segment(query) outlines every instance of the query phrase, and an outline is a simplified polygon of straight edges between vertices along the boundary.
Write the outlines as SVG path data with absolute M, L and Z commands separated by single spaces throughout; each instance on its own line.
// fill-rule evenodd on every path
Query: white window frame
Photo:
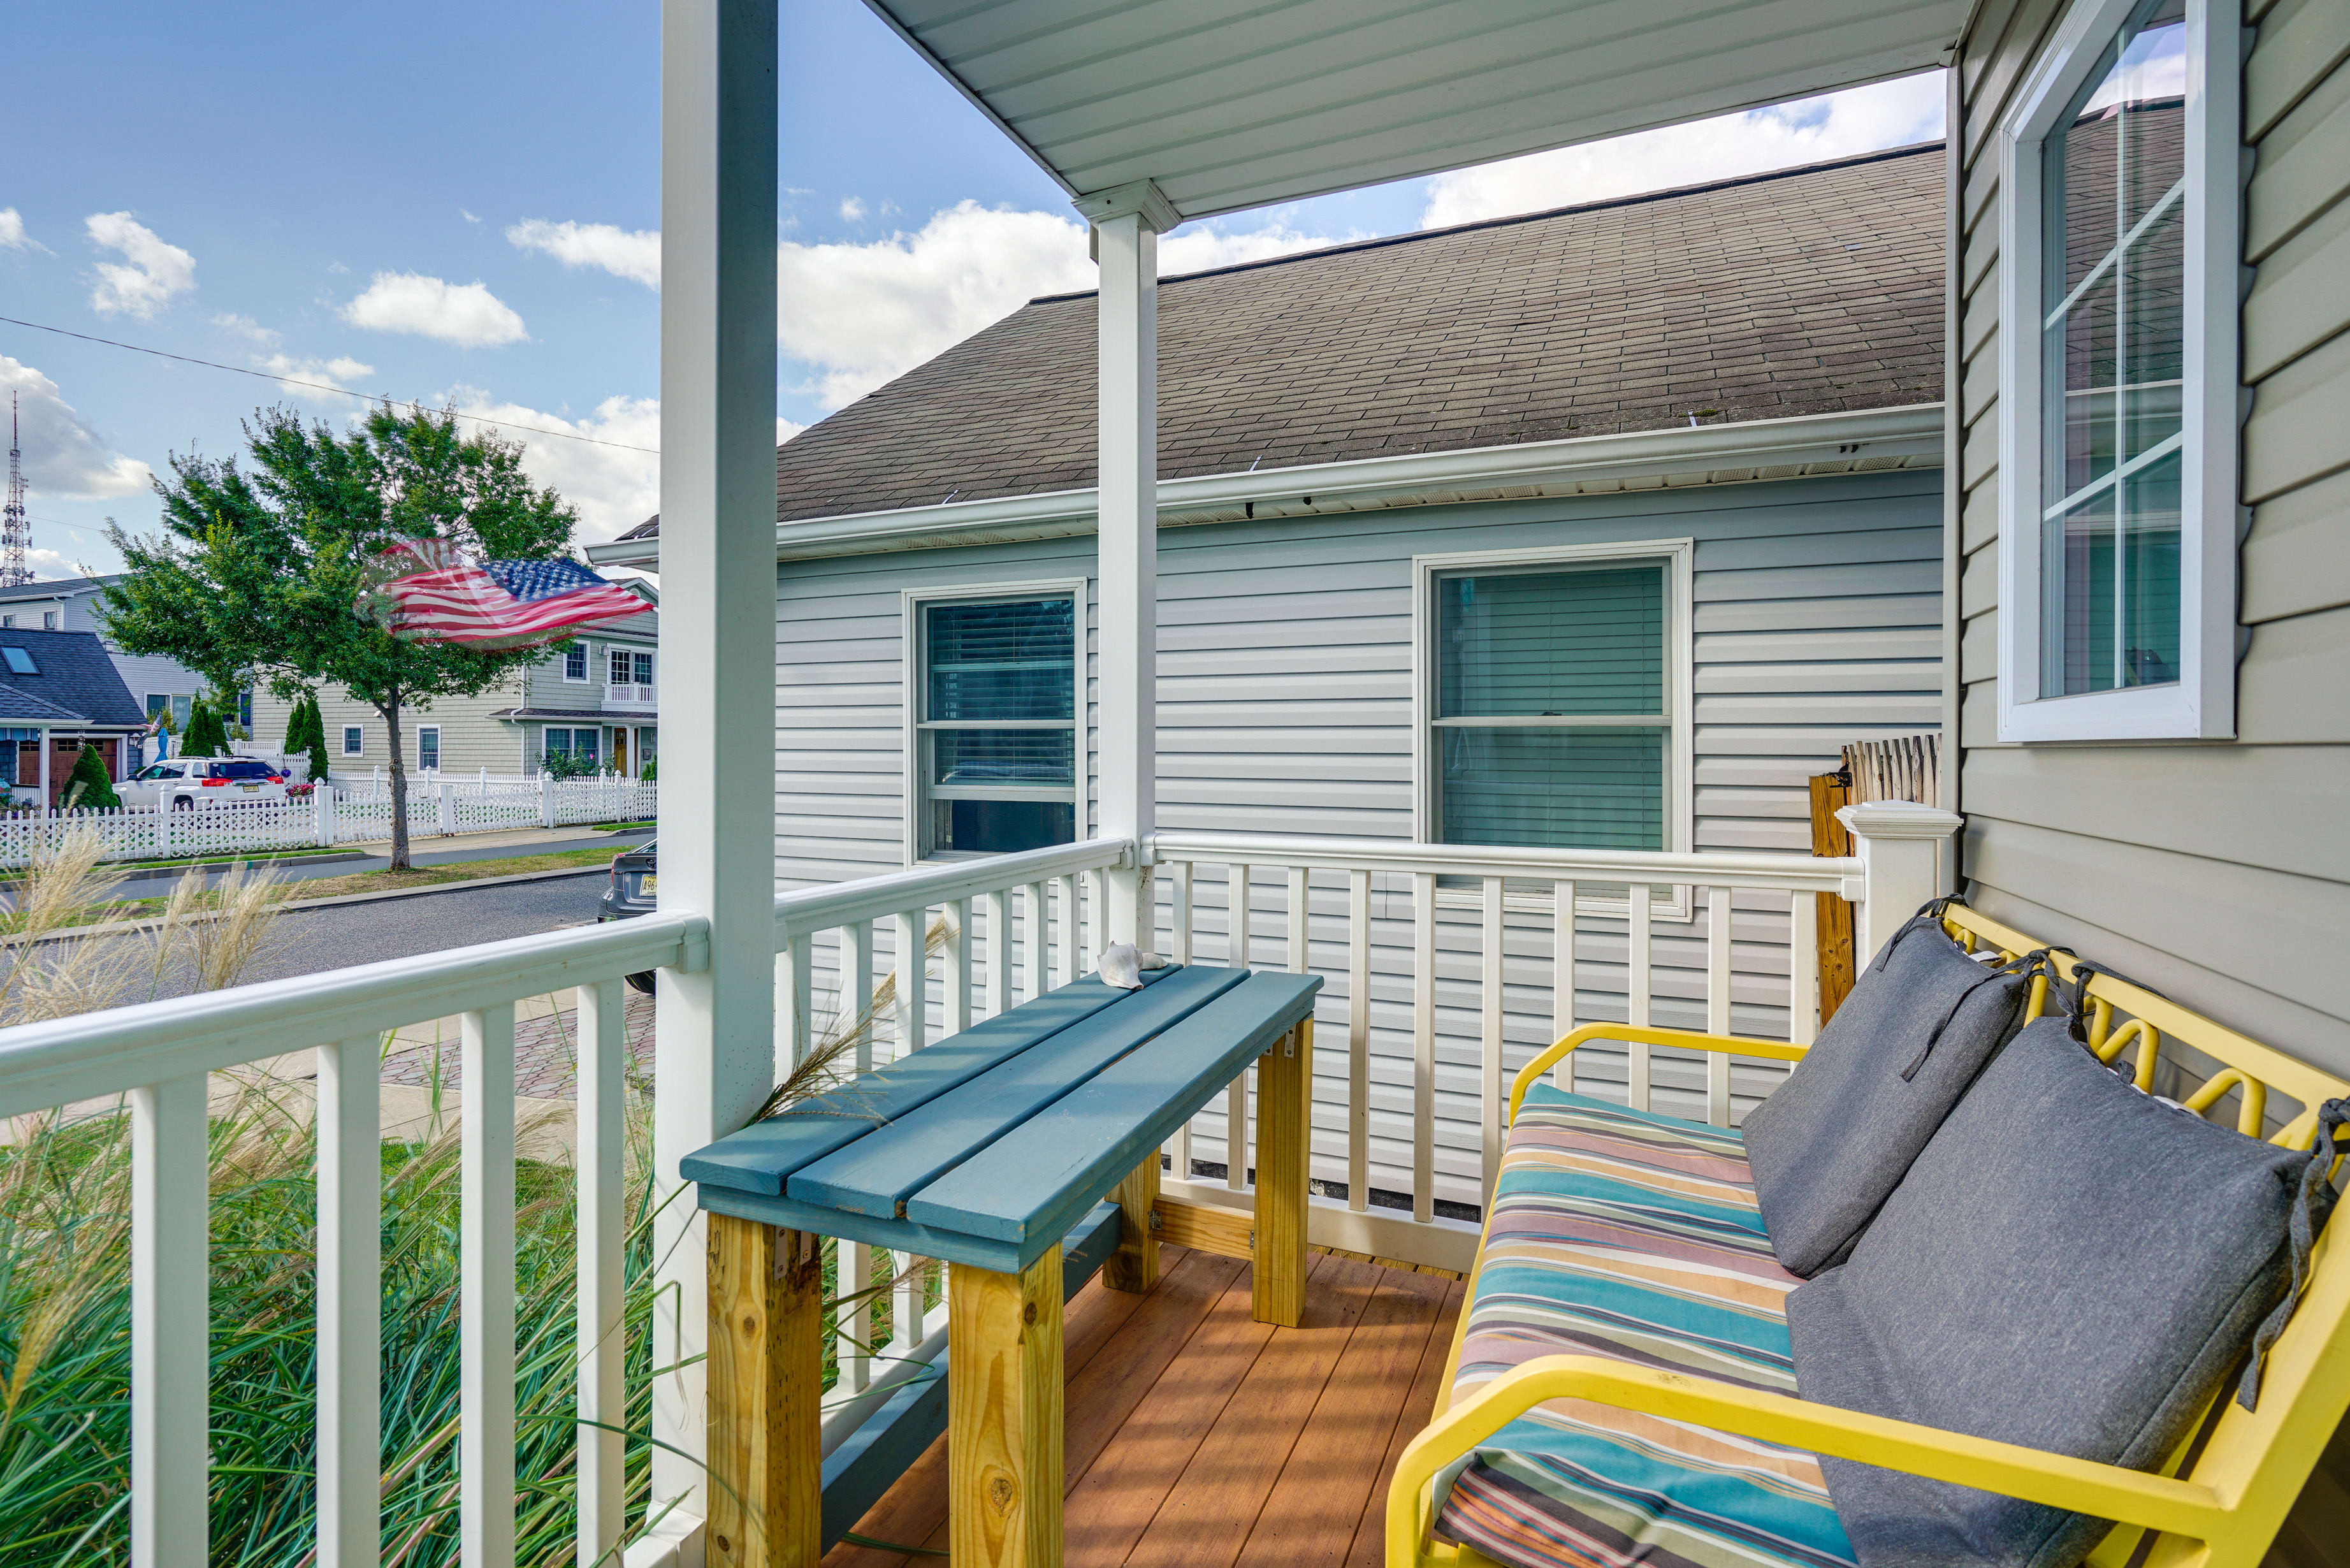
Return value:
M 1668 755 L 1664 807 L 1667 853 L 1690 853 L 1693 840 L 1694 538 L 1679 537 L 1414 556 L 1413 568 L 1412 687 L 1413 841 L 1436 845 L 1436 754 L 1433 733 L 1441 667 L 1435 644 L 1440 621 L 1435 587 L 1440 577 L 1483 568 L 1521 569 L 1550 566 L 1578 566 L 1614 561 L 1664 560 L 1668 598 L 1664 647 Z M 1690 919 L 1690 891 L 1684 888 L 1651 902 L 1658 918 Z M 1596 916 L 1624 915 L 1623 898 L 1576 898 L 1577 909 Z M 1548 910 L 1553 901 L 1547 895 L 1511 893 L 1510 907 Z M 1477 894 L 1440 895 L 1444 903 L 1475 903 Z
M 608 686 L 633 685 L 633 650 L 618 645 L 608 645 L 605 650 L 604 685 Z M 623 671 L 630 676 L 629 680 L 615 680 L 611 679 L 614 659 L 620 660 Z
M 435 756 L 432 768 L 436 771 L 440 770 L 442 727 L 437 724 L 419 726 L 416 731 L 418 764 L 421 769 L 427 765 L 423 763 L 424 736 L 429 733 L 433 737 L 433 749 Z
M 364 727 L 360 725 L 344 725 L 342 729 L 342 756 L 359 756 L 364 754 Z M 359 746 L 354 747 L 351 743 L 354 735 L 359 739 Z
M 561 676 L 566 682 L 578 684 L 591 684 L 595 652 L 593 646 L 585 639 L 577 639 L 573 646 L 580 655 L 581 673 L 575 677 L 569 673 L 572 649 L 566 649 L 562 656 Z
M 906 867 L 966 858 L 962 853 L 936 857 L 924 850 L 928 798 L 921 764 L 921 714 L 926 689 L 921 613 L 925 606 L 991 599 L 1025 600 L 1066 597 L 1073 600 L 1072 677 L 1075 840 L 1087 838 L 1091 823 L 1092 719 L 1087 677 L 1091 578 L 1078 577 L 962 585 L 942 585 L 901 590 L 902 858 Z
M 2241 45 L 2239 0 L 2186 0 L 2186 107 L 2179 680 L 2175 683 L 2043 698 L 2042 342 L 2043 143 L 2136 5 L 2136 0 L 2076 0 L 1997 133 L 2002 185 L 1998 433 L 1999 468 L 1999 739 L 2017 742 L 2233 737 L 2234 730 L 2239 444 L 2239 350 Z

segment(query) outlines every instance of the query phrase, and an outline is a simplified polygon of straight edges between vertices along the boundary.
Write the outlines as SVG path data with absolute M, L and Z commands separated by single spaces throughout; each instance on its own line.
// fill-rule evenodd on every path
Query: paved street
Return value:
M 248 982 L 414 955 L 534 933 L 594 920 L 606 874 L 599 867 L 579 874 L 481 888 L 463 888 L 360 903 L 288 911 L 280 917 L 267 950 L 244 975 Z

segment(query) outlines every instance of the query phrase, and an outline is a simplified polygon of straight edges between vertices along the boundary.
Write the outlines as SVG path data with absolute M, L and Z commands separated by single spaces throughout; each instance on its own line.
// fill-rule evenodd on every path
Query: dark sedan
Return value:
M 651 913 L 657 907 L 657 840 L 650 840 L 619 853 L 612 861 L 608 885 L 599 901 L 598 921 L 622 919 Z M 628 983 L 641 993 L 651 994 L 655 989 L 655 971 L 647 971 L 628 975 Z

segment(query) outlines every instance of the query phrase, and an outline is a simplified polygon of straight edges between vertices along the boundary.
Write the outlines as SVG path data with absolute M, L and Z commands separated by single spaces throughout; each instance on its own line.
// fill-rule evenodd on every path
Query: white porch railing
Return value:
M 1817 1033 L 1817 898 L 1862 894 L 1860 860 L 1752 853 L 1679 855 L 1165 833 L 1156 838 L 1161 939 L 1173 958 L 1323 971 L 1311 1162 L 1316 1188 L 1310 1233 L 1315 1241 L 1457 1270 L 1465 1269 L 1501 1152 L 1508 1076 L 1536 1052 L 1577 1025 L 1598 1022 L 1690 1028 L 1809 1043 Z M 1578 1054 L 1576 1087 L 1689 1116 L 1728 1126 L 1783 1075 L 1775 1064 L 1619 1044 Z M 1250 1106 L 1246 1085 L 1233 1085 L 1222 1111 L 1200 1117 L 1171 1144 L 1170 1195 L 1226 1201 L 1247 1186 Z M 1903 912 L 1931 895 L 1922 882 Z
M 0 1117 L 127 1095 L 133 1116 L 131 1537 L 137 1568 L 198 1568 L 206 1562 L 207 1075 L 313 1045 L 318 1048 L 318 1568 L 373 1564 L 379 1542 L 379 1051 L 388 1031 L 453 1013 L 462 1017 L 461 1544 L 466 1568 L 510 1568 L 515 1515 L 515 1002 L 578 988 L 578 1412 L 583 1421 L 622 1422 L 621 1305 L 621 976 L 646 969 L 707 965 L 711 929 L 699 916 L 663 914 L 0 1031 Z M 1499 1151 L 1500 1106 L 1513 1053 L 1593 1018 L 1742 1028 L 1808 1041 L 1814 1030 L 1813 920 L 1819 894 L 1847 893 L 1905 914 L 1933 892 L 1932 854 L 1877 854 L 1863 824 L 1864 857 L 1850 861 L 1761 855 L 1652 856 L 1169 834 L 1153 843 L 1159 949 L 1179 960 L 1314 968 L 1327 974 L 1315 1167 L 1346 1189 L 1314 1203 L 1315 1241 L 1441 1266 L 1464 1267 L 1474 1230 L 1438 1212 L 1448 1100 L 1475 1106 L 1476 1151 L 1448 1176 L 1476 1204 Z M 874 1065 L 1066 981 L 1091 967 L 1107 925 L 1107 876 L 1138 856 L 1124 840 L 1101 840 L 785 893 L 775 900 L 778 1076 L 824 1035 L 818 978 L 830 980 L 834 1029 L 878 1014 L 882 1027 L 861 1030 L 857 1066 Z M 828 1439 L 837 1442 L 899 1374 L 936 1354 L 939 1310 L 910 1287 L 893 1302 L 893 1343 L 872 1353 L 864 1313 L 847 1316 Z M 1174 1140 L 1170 1194 L 1223 1198 L 1247 1179 L 1245 1086 Z M 623 1438 L 608 1428 L 580 1428 L 578 1560 L 602 1558 L 624 1533 Z M 1659 1092 L 1694 1096 L 1712 1120 L 1728 1122 L 1742 1089 L 1734 1069 L 1696 1068 L 1642 1049 L 1627 1054 L 1620 1084 L 1636 1104 Z M 630 1561 L 660 1560 L 693 1525 L 672 1515 Z M 1380 1171 L 1399 1172 L 1408 1210 L 1378 1201 Z M 843 1280 L 867 1279 L 870 1251 L 844 1247 Z M 1194 1175 L 1198 1155 L 1222 1155 L 1225 1187 Z M 1382 1055 L 1383 1030 L 1409 1046 Z

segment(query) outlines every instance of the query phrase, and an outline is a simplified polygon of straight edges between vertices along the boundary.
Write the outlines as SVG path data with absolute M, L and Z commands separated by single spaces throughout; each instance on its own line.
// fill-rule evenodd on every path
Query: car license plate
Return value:
M 640 882 L 640 891 L 643 895 L 651 896 L 657 892 L 657 874 L 649 873 L 642 876 Z
M 241 791 L 247 794 L 256 793 L 259 786 L 255 784 L 243 784 L 238 786 Z

